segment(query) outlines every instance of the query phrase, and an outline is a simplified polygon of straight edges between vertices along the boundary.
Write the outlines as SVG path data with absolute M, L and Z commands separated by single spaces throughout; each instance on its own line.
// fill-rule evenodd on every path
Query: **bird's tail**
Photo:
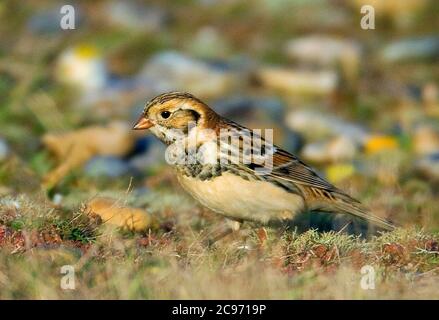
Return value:
M 317 204 L 318 208 L 311 208 L 325 211 L 329 211 L 329 212 L 346 214 L 354 216 L 371 223 L 377 227 L 384 230 L 391 231 L 395 229 L 395 225 L 383 218 L 377 216 L 372 213 L 360 203 L 360 202 L 346 194 L 341 192 L 331 192 L 331 196 L 330 199 L 319 199 L 316 204 Z
M 396 228 L 393 224 L 386 220 L 373 214 L 365 208 L 360 204 L 352 203 L 347 203 L 343 201 L 332 203 L 332 207 L 336 212 L 349 214 L 362 219 L 373 224 L 378 227 L 385 230 L 390 231 L 394 230 Z

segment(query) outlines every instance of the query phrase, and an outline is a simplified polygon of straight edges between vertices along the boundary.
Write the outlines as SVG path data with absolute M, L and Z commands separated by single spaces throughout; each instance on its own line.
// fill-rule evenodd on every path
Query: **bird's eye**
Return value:
M 169 117 L 171 113 L 168 111 L 165 111 L 161 112 L 161 117 L 165 119 L 169 118 Z

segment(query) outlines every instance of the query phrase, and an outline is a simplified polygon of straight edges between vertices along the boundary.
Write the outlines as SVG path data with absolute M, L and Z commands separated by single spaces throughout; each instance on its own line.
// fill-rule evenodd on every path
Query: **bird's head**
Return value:
M 172 142 L 175 132 L 180 132 L 186 135 L 192 126 L 198 129 L 214 129 L 219 117 L 216 113 L 200 100 L 189 93 L 175 92 L 170 92 L 158 96 L 147 102 L 141 116 L 132 129 L 139 130 L 150 129 L 151 132 L 161 140 L 166 143 Z

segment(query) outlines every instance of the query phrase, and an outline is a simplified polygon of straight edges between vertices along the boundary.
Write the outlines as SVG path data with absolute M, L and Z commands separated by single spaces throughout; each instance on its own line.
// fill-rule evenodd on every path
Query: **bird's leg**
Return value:
M 243 222 L 239 221 L 236 221 L 227 219 L 225 223 L 221 225 L 221 226 L 210 233 L 205 241 L 206 245 L 209 246 L 213 245 L 216 242 L 222 239 L 231 233 L 239 231 L 241 223 Z

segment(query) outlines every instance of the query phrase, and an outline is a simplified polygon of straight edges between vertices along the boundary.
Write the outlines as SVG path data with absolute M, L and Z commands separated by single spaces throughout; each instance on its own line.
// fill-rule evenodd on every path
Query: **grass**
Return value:
M 416 229 L 400 229 L 376 236 L 367 241 L 354 236 L 332 232 L 322 233 L 312 230 L 301 234 L 288 230 L 268 229 L 268 240 L 261 245 L 254 229 L 246 227 L 239 233 L 225 238 L 212 246 L 207 246 L 203 240 L 222 220 L 186 199 L 178 212 L 160 211 L 155 213 L 161 222 L 160 227 L 138 234 L 108 229 L 97 220 L 85 214 L 81 207 L 72 212 L 55 207 L 46 200 L 21 196 L 2 199 L 0 210 L 0 299 L 55 299 L 77 298 L 94 299 L 239 299 L 262 299 L 321 298 L 328 299 L 439 298 L 437 288 L 439 257 L 438 236 Z M 60 286 L 62 275 L 60 271 L 63 265 L 72 265 L 75 269 L 75 290 L 63 290 Z M 362 275 L 361 268 L 366 265 L 372 266 L 376 273 L 375 290 L 363 290 L 360 285 Z M 150 208 L 154 208 L 154 200 L 164 191 L 154 191 L 147 199 Z

